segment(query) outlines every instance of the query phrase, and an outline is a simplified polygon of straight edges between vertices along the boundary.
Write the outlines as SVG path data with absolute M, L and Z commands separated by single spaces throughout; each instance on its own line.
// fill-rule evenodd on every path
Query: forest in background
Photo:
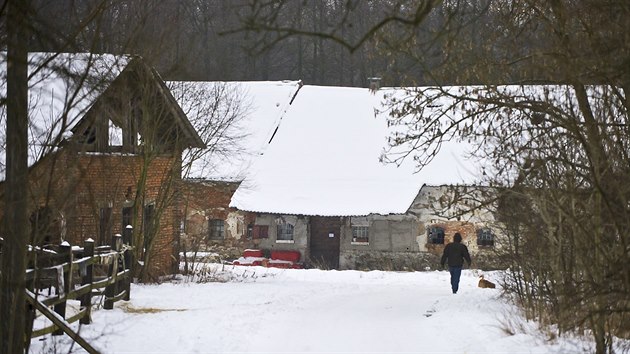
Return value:
M 120 0 L 32 0 L 36 16 L 35 35 L 29 41 L 29 51 L 47 51 L 139 54 L 156 66 L 165 80 L 231 81 L 282 80 L 303 80 L 306 84 L 367 87 L 369 77 L 380 77 L 385 86 L 474 84 L 487 83 L 537 83 L 554 79 L 542 74 L 531 65 L 533 59 L 523 60 L 521 54 L 531 51 L 532 46 L 543 46 L 544 38 L 534 28 L 519 35 L 518 51 L 514 50 L 513 35 L 503 26 L 505 14 L 498 11 L 490 1 L 446 1 L 429 13 L 418 26 L 394 24 L 385 31 L 370 33 L 382 20 L 405 13 L 408 2 L 394 0 L 266 1 L 226 0 L 150 0 L 142 1 Z M 460 47 L 472 63 L 471 53 L 478 57 L 491 56 L 493 62 L 511 63 L 502 68 L 490 68 L 471 76 L 462 69 L 462 58 L 454 58 L 454 46 Z

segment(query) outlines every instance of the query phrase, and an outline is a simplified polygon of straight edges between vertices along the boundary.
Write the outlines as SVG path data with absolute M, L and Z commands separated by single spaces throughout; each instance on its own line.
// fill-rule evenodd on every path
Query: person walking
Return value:
M 441 260 L 441 265 L 443 269 L 447 260 L 448 262 L 449 270 L 451 278 L 451 285 L 453 294 L 457 293 L 459 287 L 459 283 L 464 260 L 468 263 L 469 268 L 471 265 L 471 260 L 467 246 L 461 243 L 462 237 L 460 233 L 454 233 L 454 241 L 446 245 Z

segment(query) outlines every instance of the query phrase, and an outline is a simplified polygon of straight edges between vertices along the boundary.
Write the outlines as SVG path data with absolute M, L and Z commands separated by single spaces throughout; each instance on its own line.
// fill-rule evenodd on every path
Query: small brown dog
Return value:
M 485 280 L 483 275 L 480 275 L 479 280 L 478 287 L 481 288 L 496 288 L 496 286 L 493 282 L 486 280 Z

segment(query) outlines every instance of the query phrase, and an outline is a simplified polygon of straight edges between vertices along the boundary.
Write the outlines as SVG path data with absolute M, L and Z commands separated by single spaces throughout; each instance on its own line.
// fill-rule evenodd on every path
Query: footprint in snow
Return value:
M 438 302 L 437 300 L 436 302 L 434 302 L 432 306 L 422 315 L 425 317 L 431 317 L 436 311 L 436 309 L 435 308 Z

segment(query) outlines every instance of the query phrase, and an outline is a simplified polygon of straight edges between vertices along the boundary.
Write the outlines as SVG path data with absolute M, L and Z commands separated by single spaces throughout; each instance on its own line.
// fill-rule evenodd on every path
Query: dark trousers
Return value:
M 451 277 L 451 285 L 453 293 L 455 293 L 458 291 L 460 278 L 462 270 L 462 266 L 456 267 L 458 266 L 449 266 L 449 270 Z

